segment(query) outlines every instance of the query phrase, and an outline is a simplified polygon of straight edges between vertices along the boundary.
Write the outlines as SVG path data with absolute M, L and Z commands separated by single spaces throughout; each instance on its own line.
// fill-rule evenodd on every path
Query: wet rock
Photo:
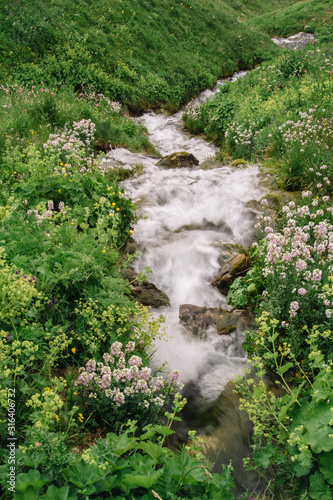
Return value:
M 145 281 L 140 284 L 137 280 L 138 273 L 136 273 L 132 269 L 121 270 L 122 277 L 130 282 L 131 290 L 131 294 L 136 298 L 139 303 L 146 306 L 150 306 L 154 308 L 157 308 L 170 305 L 169 299 L 167 295 L 156 287 L 154 284 L 147 281 Z
M 243 254 L 237 254 L 237 255 L 224 264 L 219 271 L 218 276 L 210 283 L 215 287 L 223 294 L 226 295 L 231 285 L 236 278 L 245 275 L 249 268 L 249 258 Z
M 281 205 L 282 199 L 282 198 L 279 194 L 271 193 L 273 192 L 266 194 L 265 196 L 261 198 L 260 202 L 260 204 L 263 200 L 265 204 L 264 207 L 273 210 L 278 210 Z
M 260 212 L 261 214 L 264 210 L 260 202 L 256 200 L 252 199 L 245 203 L 245 207 L 255 211 L 256 212 Z
M 222 231 L 228 234 L 232 234 L 232 230 L 231 229 L 226 222 L 222 221 L 218 224 L 214 224 L 216 223 L 206 220 L 208 219 L 203 218 L 202 222 L 200 223 L 185 224 L 174 231 L 174 233 L 177 233 L 185 231 L 193 231 L 197 230 L 206 231 L 216 231 L 220 232 Z
M 176 152 L 164 157 L 157 163 L 157 165 L 166 167 L 171 168 L 180 168 L 178 167 L 186 168 L 190 168 L 199 164 L 199 160 L 190 153 L 186 152 Z
M 185 327 L 188 330 L 195 335 L 199 335 L 203 333 L 207 328 L 212 326 L 216 326 L 219 321 L 221 322 L 222 318 L 225 313 L 230 314 L 229 311 L 222 309 L 218 308 L 202 307 L 194 305 L 188 304 L 184 304 L 179 306 L 179 315 L 180 321 Z M 230 333 L 229 331 L 225 333 Z
M 179 316 L 181 324 L 192 334 L 203 337 L 208 328 L 213 327 L 215 328 L 218 335 L 227 335 L 231 333 L 239 327 L 243 329 L 250 327 L 254 320 L 253 313 L 249 311 L 242 311 L 240 310 L 230 311 L 220 308 L 201 307 L 199 306 L 188 304 L 184 304 L 179 307 Z
M 227 161 L 225 162 L 220 161 L 214 158 L 209 158 L 200 163 L 200 168 L 204 170 L 209 170 L 215 168 L 220 168 L 225 167 L 228 163 Z

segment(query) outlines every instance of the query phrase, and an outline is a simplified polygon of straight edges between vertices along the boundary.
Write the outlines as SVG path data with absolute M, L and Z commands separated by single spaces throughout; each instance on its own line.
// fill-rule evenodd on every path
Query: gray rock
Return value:
M 226 295 L 230 287 L 233 282 L 237 277 L 244 276 L 249 269 L 250 265 L 248 257 L 243 254 L 238 254 L 228 261 L 220 268 L 218 276 L 210 283 L 217 288 L 222 294 Z
M 154 284 L 147 281 L 145 281 L 140 284 L 137 280 L 137 273 L 130 269 L 123 269 L 121 272 L 122 276 L 130 282 L 131 289 L 131 293 L 137 300 L 141 304 L 146 306 L 150 306 L 154 308 L 157 308 L 170 305 L 169 299 L 167 295 L 156 287 Z
M 252 311 L 244 311 L 238 310 L 230 311 L 220 308 L 201 307 L 189 304 L 184 304 L 179 307 L 179 316 L 181 324 L 193 335 L 203 337 L 208 329 L 212 327 L 215 328 L 218 335 L 227 335 L 231 333 L 239 327 L 244 328 L 249 328 L 254 321 L 254 317 Z

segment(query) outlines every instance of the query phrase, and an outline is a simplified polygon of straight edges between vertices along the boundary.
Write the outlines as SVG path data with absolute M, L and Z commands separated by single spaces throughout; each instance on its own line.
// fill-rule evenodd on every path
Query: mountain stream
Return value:
M 214 159 L 217 147 L 199 137 L 192 137 L 182 129 L 182 111 L 170 116 L 150 111 L 137 119 L 147 128 L 151 142 L 163 156 L 179 151 L 186 151 L 193 154 L 200 162 L 197 167 L 169 169 L 157 166 L 157 158 L 129 152 L 121 147 L 108 152 L 106 162 L 108 167 L 120 166 L 126 168 L 139 163 L 144 167 L 143 173 L 125 181 L 126 194 L 131 196 L 138 208 L 138 214 L 143 216 L 136 225 L 133 236 L 140 249 L 140 256 L 135 265 L 136 272 L 143 271 L 145 267 L 153 268 L 147 279 L 168 295 L 171 306 L 156 310 L 156 314 L 163 314 L 166 319 L 167 335 L 156 343 L 156 351 L 153 357 L 153 365 L 157 367 L 166 362 L 170 370 L 179 369 L 181 381 L 185 384 L 184 393 L 189 401 L 182 414 L 183 421 L 177 429 L 176 438 L 180 442 L 186 439 L 186 431 L 194 428 L 204 439 L 204 450 L 207 457 L 216 464 L 213 470 L 220 470 L 221 463 L 228 463 L 231 458 L 235 472 L 236 498 L 243 488 L 259 491 L 265 487 L 254 473 L 245 471 L 242 464 L 242 458 L 249 455 L 251 427 L 247 418 L 238 408 L 238 399 L 233 393 L 232 379 L 246 368 L 246 357 L 242 347 L 243 336 L 239 328 L 228 335 L 217 335 L 215 327 L 210 327 L 202 337 L 189 333 L 179 321 L 179 305 L 187 304 L 228 309 L 225 296 L 210 284 L 223 263 L 230 258 L 229 243 L 245 248 L 255 240 L 254 222 L 255 213 L 245 205 L 250 200 L 259 200 L 268 191 L 260 185 L 259 166 L 253 165 L 244 168 L 224 166 Z M 308 33 L 284 39 L 274 39 L 275 43 L 292 48 L 297 48 L 310 39 Z M 201 101 L 218 91 L 225 81 L 219 80 L 214 89 L 203 91 L 195 102 Z M 246 74 L 241 72 L 226 80 L 235 80 Z

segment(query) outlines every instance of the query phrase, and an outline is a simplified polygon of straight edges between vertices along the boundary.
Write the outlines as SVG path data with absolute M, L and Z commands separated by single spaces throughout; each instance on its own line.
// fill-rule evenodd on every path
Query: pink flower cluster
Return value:
M 282 208 L 285 219 L 285 223 L 281 231 L 273 230 L 266 234 L 265 241 L 265 258 L 263 272 L 270 295 L 285 293 L 286 297 L 291 295 L 289 305 L 289 319 L 295 318 L 303 308 L 307 307 L 310 299 L 312 306 L 322 308 L 323 319 L 331 317 L 332 297 L 322 292 L 329 276 L 333 275 L 333 227 L 332 206 L 328 205 L 329 197 L 313 198 L 311 192 L 304 192 L 300 204 L 290 203 Z M 258 225 L 262 231 L 272 222 L 269 217 L 260 216 Z M 318 209 L 319 203 L 322 208 Z
M 154 378 L 151 368 L 144 366 L 142 358 L 131 353 L 135 350 L 135 342 L 129 341 L 123 350 L 123 344 L 119 342 L 114 342 L 111 347 L 109 353 L 104 353 L 103 358 L 104 362 L 97 362 L 91 358 L 86 364 L 86 366 L 79 369 L 79 376 L 74 385 L 79 386 L 86 387 L 90 393 L 89 397 L 94 399 L 106 397 L 110 399 L 117 406 L 123 405 L 131 398 L 136 397 L 138 400 L 138 405 L 147 408 L 151 406 L 159 408 L 164 405 L 169 394 L 175 392 L 179 387 L 177 381 L 180 373 L 176 370 L 170 373 L 168 381 L 161 377 Z

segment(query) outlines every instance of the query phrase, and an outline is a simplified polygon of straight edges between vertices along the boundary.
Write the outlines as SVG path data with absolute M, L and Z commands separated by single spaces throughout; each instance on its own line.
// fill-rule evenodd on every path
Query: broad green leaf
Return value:
M 38 490 L 44 486 L 45 482 L 41 480 L 40 472 L 37 470 L 31 470 L 27 473 L 20 473 L 16 478 L 16 490 L 24 492 L 30 486 L 37 489 Z
M 125 453 L 130 450 L 137 449 L 137 438 L 133 437 L 128 437 L 127 434 L 121 434 L 118 439 L 115 443 L 113 450 L 113 452 L 117 454 L 117 455 L 121 455 Z
M 332 451 L 328 453 L 321 453 L 319 456 L 319 468 L 325 479 L 329 484 L 333 484 L 333 453 Z
M 138 448 L 142 450 L 151 457 L 157 461 L 162 454 L 163 454 L 163 450 L 161 446 L 153 443 L 151 442 L 141 442 L 138 446 Z
M 309 493 L 310 497 L 314 500 L 332 500 L 332 493 L 331 489 L 327 483 L 326 485 L 323 475 L 318 471 L 310 477 L 310 484 Z
M 303 451 L 299 454 L 297 459 L 294 463 L 294 469 L 297 476 L 300 477 L 307 475 L 310 473 L 313 461 L 311 452 L 308 448 L 307 450 Z
M 52 485 L 48 487 L 46 494 L 40 497 L 41 500 L 66 500 L 68 497 L 69 490 L 69 486 L 68 485 L 64 486 L 61 488 L 57 488 L 56 486 Z
M 16 491 L 14 495 L 14 500 L 37 500 L 39 497 L 39 489 L 37 489 L 32 486 L 28 486 L 24 491 Z
M 269 467 L 271 463 L 271 459 L 274 454 L 275 449 L 273 445 L 269 445 L 264 448 L 262 448 L 255 452 L 253 456 L 254 462 L 257 468 L 258 467 L 262 467 L 265 469 Z
M 153 428 L 154 430 L 165 437 L 166 437 L 175 433 L 176 432 L 166 426 L 160 425 L 155 425 Z
M 304 439 L 312 448 L 315 453 L 319 453 L 323 451 L 328 452 L 333 450 L 333 430 L 329 423 L 331 421 L 332 415 L 330 411 L 330 405 L 324 402 L 315 406 L 311 411 L 308 417 L 304 422 L 304 427 L 308 430 L 304 435 Z
M 158 471 L 150 471 L 145 475 L 135 475 L 125 474 L 124 479 L 125 482 L 132 485 L 139 486 L 149 489 L 151 487 L 156 483 L 163 472 L 163 469 L 162 469 Z
M 294 364 L 290 362 L 287 363 L 276 370 L 276 371 L 278 375 L 282 375 L 287 371 L 294 366 Z
M 104 472 L 100 471 L 96 465 L 88 464 L 81 459 L 76 463 L 71 465 L 65 469 L 64 474 L 67 479 L 72 483 L 81 489 L 91 485 L 97 482 L 105 476 Z

